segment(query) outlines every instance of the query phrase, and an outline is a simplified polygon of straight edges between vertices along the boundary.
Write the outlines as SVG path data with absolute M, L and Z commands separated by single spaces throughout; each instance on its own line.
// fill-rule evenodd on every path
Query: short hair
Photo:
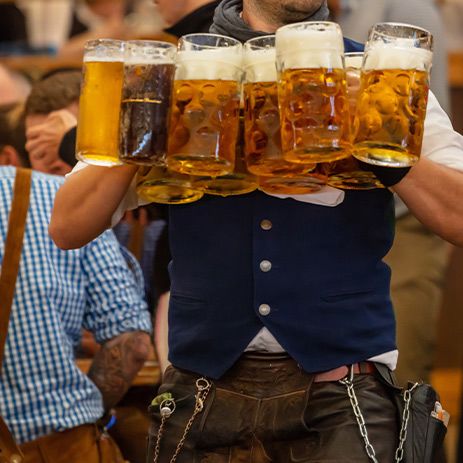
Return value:
M 30 162 L 28 154 L 25 147 L 26 139 L 24 105 L 21 103 L 11 103 L 13 104 L 0 105 L 0 149 L 7 145 L 13 147 L 17 152 L 20 158 L 21 164 L 25 167 L 30 167 Z
M 59 110 L 65 108 L 71 104 L 78 101 L 80 93 L 81 71 L 63 71 L 54 74 L 40 81 L 36 82 L 33 86 L 30 94 L 26 101 L 25 112 L 26 116 L 31 115 L 46 115 L 53 111 Z

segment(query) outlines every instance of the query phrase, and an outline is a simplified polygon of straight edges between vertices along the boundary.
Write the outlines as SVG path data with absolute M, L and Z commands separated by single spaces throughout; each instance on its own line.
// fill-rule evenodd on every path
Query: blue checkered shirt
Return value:
M 98 420 L 103 414 L 102 396 L 91 380 L 76 367 L 74 353 L 80 341 L 82 328 L 91 330 L 100 344 L 126 331 L 140 330 L 149 332 L 152 327 L 143 297 L 143 289 L 126 263 L 113 233 L 109 231 L 82 249 L 63 251 L 57 248 L 48 235 L 48 225 L 55 195 L 62 182 L 62 178 L 34 172 L 29 209 L 20 266 L 10 321 L 3 368 L 0 379 L 0 412 L 19 444 L 56 431 L 61 431 Z M 0 258 L 2 262 L 15 175 L 15 169 L 11 167 L 0 167 Z M 139 266 L 134 263 L 136 275 L 140 276 Z

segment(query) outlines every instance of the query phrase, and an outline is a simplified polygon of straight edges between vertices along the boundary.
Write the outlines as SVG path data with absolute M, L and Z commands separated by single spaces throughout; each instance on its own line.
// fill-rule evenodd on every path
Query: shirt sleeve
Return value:
M 422 156 L 427 158 L 435 162 L 459 171 L 463 171 L 463 136 L 455 131 L 449 118 L 445 112 L 441 107 L 434 94 L 430 91 L 427 113 L 425 121 Z
M 83 271 L 87 279 L 86 297 L 87 305 L 82 326 L 94 334 L 97 342 L 102 343 L 125 332 L 134 331 L 144 331 L 150 333 L 152 329 L 150 316 L 143 296 L 144 292 L 143 284 L 138 281 L 139 271 L 134 272 L 130 269 L 125 260 L 118 243 L 112 231 L 107 231 L 87 246 L 84 253 L 83 266 Z M 139 266 L 137 262 L 132 261 L 131 265 Z
M 111 227 L 113 227 L 119 223 L 123 216 L 126 211 L 135 209 L 140 206 L 145 205 L 149 203 L 148 201 L 144 201 L 140 199 L 136 192 L 136 177 L 132 182 L 123 199 L 114 213 L 111 219 Z M 75 173 L 80 171 L 89 166 L 80 160 L 74 167 L 70 173 L 66 175 L 66 179 L 67 178 Z

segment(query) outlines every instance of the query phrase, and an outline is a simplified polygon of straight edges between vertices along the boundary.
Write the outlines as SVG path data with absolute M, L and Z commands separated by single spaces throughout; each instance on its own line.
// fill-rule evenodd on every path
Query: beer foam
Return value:
M 174 57 L 171 58 L 163 56 L 153 57 L 148 57 L 132 56 L 130 57 L 126 57 L 124 61 L 125 65 L 146 65 L 169 64 L 174 64 L 175 60 Z
M 304 30 L 284 29 L 277 32 L 276 37 L 277 59 L 279 64 L 279 68 L 290 69 L 313 68 L 343 68 L 344 43 L 341 35 L 335 31 L 324 31 Z
M 96 54 L 97 55 L 90 54 L 86 54 L 84 57 L 83 62 L 105 62 L 109 63 L 120 62 L 122 63 L 124 61 L 123 56 L 103 56 Z
M 366 70 L 386 70 L 391 69 L 412 70 L 410 69 L 424 71 L 429 69 L 432 63 L 433 53 L 428 50 L 417 48 L 407 48 L 393 47 L 382 44 L 377 44 L 367 50 L 364 68 Z
M 177 66 L 175 78 L 178 80 L 241 80 L 242 74 L 242 53 L 234 49 L 219 48 L 221 49 L 212 49 L 196 51 L 179 51 L 177 55 Z
M 275 48 L 265 48 L 267 49 L 253 50 L 245 50 L 243 62 L 245 74 L 245 78 L 247 82 L 277 82 L 276 57 L 276 52 Z

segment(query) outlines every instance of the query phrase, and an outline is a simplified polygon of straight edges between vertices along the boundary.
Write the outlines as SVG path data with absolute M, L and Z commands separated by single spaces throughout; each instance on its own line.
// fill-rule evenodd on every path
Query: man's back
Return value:
M 19 443 L 32 440 L 43 435 L 96 421 L 103 415 L 103 406 L 101 394 L 93 382 L 75 366 L 74 351 L 80 340 L 82 327 L 91 330 L 100 342 L 110 339 L 125 331 L 144 329 L 149 332 L 149 319 L 141 298 L 136 298 L 137 292 L 132 275 L 123 258 L 112 231 L 79 250 L 67 252 L 60 251 L 48 236 L 48 226 L 55 194 L 64 179 L 35 172 L 32 178 L 31 195 L 19 272 L 11 315 L 0 386 L 0 411 Z M 2 260 L 16 170 L 12 167 L 0 167 L 0 256 Z M 126 310 L 130 305 L 132 312 Z

